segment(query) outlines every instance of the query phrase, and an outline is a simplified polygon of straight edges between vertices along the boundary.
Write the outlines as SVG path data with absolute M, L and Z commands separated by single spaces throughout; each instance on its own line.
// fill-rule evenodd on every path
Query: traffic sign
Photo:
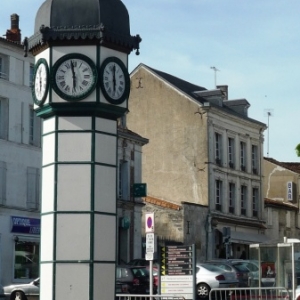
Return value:
M 154 233 L 154 214 L 153 212 L 151 213 L 146 213 L 145 216 L 145 233 Z
M 154 253 L 155 251 L 155 238 L 154 233 L 146 233 L 146 253 Z

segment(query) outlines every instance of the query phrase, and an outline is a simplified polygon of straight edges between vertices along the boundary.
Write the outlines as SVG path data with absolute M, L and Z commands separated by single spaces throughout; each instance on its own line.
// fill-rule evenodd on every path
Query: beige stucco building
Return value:
M 264 205 L 262 199 L 262 171 L 263 135 L 266 125 L 248 117 L 248 109 L 250 105 L 246 99 L 228 100 L 228 86 L 221 86 L 212 91 L 141 64 L 131 73 L 131 90 L 127 120 L 128 127 L 149 139 L 149 143 L 143 147 L 143 182 L 147 183 L 147 193 L 145 211 L 155 210 L 156 229 L 156 233 L 160 241 L 188 243 L 196 243 L 198 261 L 222 256 L 223 240 L 223 228 L 230 228 L 231 245 L 228 249 L 228 256 L 239 257 L 249 243 L 265 241 Z M 160 222 L 166 222 L 167 208 L 166 202 L 178 205 L 176 218 L 173 214 L 167 226 L 161 226 Z M 168 228 L 173 224 L 174 231 Z
M 275 242 L 283 242 L 284 237 L 300 239 L 300 223 L 299 204 L 300 170 L 300 163 L 284 162 L 280 162 L 274 159 L 265 157 L 264 160 L 264 178 L 263 182 L 264 184 L 263 188 L 264 194 L 265 212 L 266 224 L 267 228 L 266 233 L 269 237 L 269 239 Z

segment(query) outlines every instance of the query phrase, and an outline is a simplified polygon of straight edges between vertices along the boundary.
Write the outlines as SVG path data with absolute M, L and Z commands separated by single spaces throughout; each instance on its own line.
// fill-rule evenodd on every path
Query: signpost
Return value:
M 154 214 L 153 212 L 151 213 L 146 213 L 145 216 L 145 223 L 146 243 L 146 252 L 145 259 L 150 261 L 149 262 L 149 266 L 150 276 L 149 284 L 150 296 L 152 296 L 153 292 L 153 260 L 155 249 L 155 245 L 154 224 Z
M 183 297 L 186 299 L 195 299 L 195 287 L 196 283 L 195 276 L 195 249 L 194 245 L 190 246 L 171 246 L 161 247 L 160 256 L 160 272 L 161 276 L 160 279 L 161 285 L 160 287 L 161 291 L 161 295 L 168 296 L 172 296 Z

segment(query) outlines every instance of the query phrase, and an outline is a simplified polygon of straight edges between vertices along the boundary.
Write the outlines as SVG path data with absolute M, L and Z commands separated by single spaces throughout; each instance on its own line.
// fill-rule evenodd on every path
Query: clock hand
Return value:
M 73 89 L 75 92 L 76 88 L 76 78 L 75 74 L 73 61 L 71 59 L 71 67 L 72 73 L 73 85 Z
M 42 81 L 41 74 L 42 72 L 40 68 L 39 73 L 39 82 L 40 92 L 42 89 Z
M 116 68 L 114 64 L 113 69 L 113 89 L 115 92 L 116 84 L 116 77 L 115 76 Z

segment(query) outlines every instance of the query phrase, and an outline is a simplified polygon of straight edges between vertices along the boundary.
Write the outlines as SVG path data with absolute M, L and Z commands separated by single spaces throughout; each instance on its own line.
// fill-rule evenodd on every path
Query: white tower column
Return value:
M 43 133 L 42 205 L 41 218 L 41 263 L 40 267 L 41 285 L 41 293 L 40 298 L 44 300 L 51 299 L 114 299 L 115 295 L 114 286 L 111 282 L 115 277 L 116 239 L 116 187 L 117 153 L 117 126 L 116 121 L 94 116 L 55 116 L 44 120 Z

